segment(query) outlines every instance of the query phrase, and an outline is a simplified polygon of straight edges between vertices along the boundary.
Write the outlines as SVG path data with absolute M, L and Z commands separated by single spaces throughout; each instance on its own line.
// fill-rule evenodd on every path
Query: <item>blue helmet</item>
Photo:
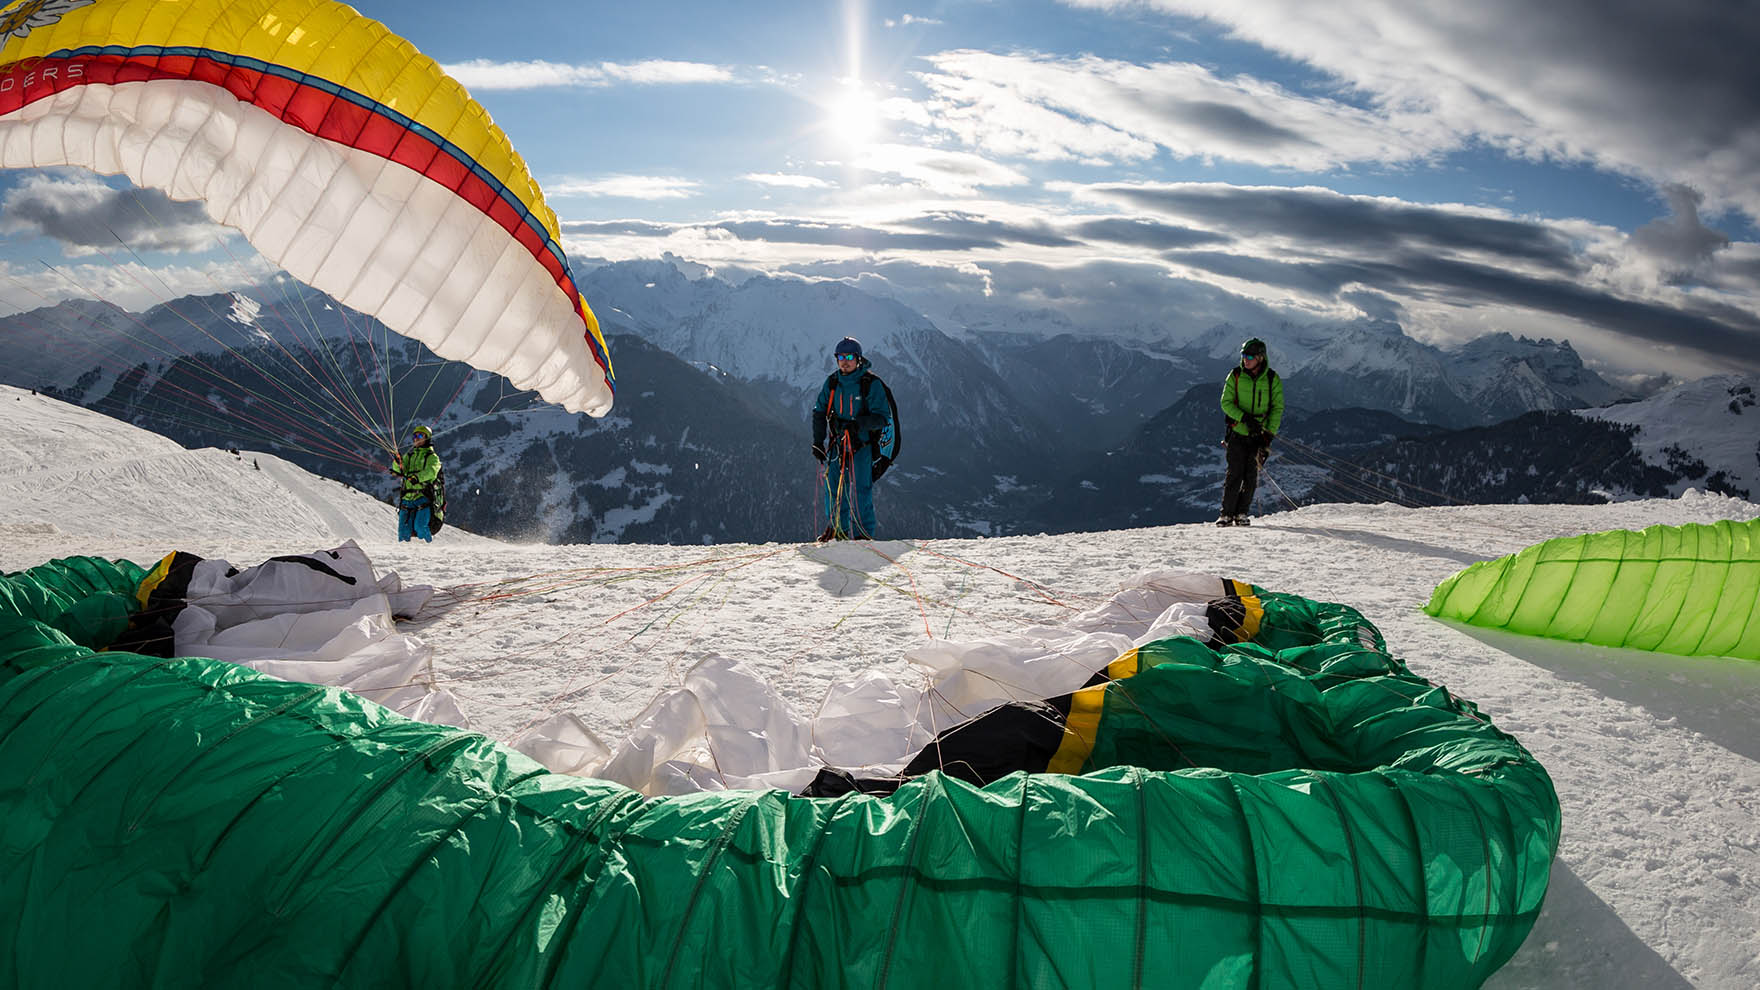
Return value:
M 852 355 L 860 359 L 863 355 L 862 344 L 853 337 L 846 337 L 839 341 L 834 350 L 834 356 L 845 355 Z

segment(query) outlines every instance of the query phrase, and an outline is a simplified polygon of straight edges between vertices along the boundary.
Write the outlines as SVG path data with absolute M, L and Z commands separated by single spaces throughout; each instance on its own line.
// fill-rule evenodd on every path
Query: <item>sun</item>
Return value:
M 881 131 L 881 109 L 879 101 L 858 86 L 844 86 L 825 106 L 827 130 L 839 141 L 852 148 L 864 147 L 877 139 Z

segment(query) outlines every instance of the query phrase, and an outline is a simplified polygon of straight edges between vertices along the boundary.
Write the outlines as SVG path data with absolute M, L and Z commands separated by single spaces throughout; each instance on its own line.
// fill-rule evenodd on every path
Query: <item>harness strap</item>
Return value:
M 1237 366 L 1230 371 L 1230 384 L 1234 392 L 1235 401 L 1237 406 L 1241 407 L 1244 413 L 1255 415 L 1260 414 L 1241 402 L 1240 397 L 1239 381 L 1241 374 L 1241 369 Z M 1270 400 L 1269 385 L 1276 380 L 1276 371 L 1266 367 L 1265 372 L 1268 388 L 1266 413 L 1270 413 Z M 1250 397 L 1256 398 L 1257 392 L 1256 386 L 1250 393 Z
M 828 433 L 834 423 L 841 422 L 853 423 L 855 419 L 854 409 L 850 417 L 834 416 L 833 413 L 838 393 L 837 385 L 838 373 L 834 372 L 827 378 L 827 401 L 824 413 Z M 871 386 L 876 377 L 872 372 L 865 370 L 858 379 L 860 407 L 862 413 L 869 412 L 869 398 Z

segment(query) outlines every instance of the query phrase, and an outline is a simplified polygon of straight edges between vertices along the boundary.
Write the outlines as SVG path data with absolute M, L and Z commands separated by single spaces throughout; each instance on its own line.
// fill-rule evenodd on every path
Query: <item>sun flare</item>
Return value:
M 858 148 L 873 142 L 879 135 L 881 128 L 881 117 L 879 101 L 861 89 L 850 87 L 834 97 L 826 106 L 826 118 L 828 131 L 843 144 Z

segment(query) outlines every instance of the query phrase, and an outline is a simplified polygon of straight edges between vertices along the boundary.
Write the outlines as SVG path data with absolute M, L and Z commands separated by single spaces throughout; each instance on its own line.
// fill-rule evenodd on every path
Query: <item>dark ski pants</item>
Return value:
M 1262 445 L 1258 439 L 1231 431 L 1227 435 L 1227 472 L 1223 488 L 1221 514 L 1227 516 L 1248 514 L 1256 491 L 1258 476 L 1257 456 Z
M 400 504 L 399 527 L 399 541 L 410 541 L 412 537 L 431 542 L 432 536 L 430 530 L 431 506 L 427 498 L 413 503 L 405 502 Z

